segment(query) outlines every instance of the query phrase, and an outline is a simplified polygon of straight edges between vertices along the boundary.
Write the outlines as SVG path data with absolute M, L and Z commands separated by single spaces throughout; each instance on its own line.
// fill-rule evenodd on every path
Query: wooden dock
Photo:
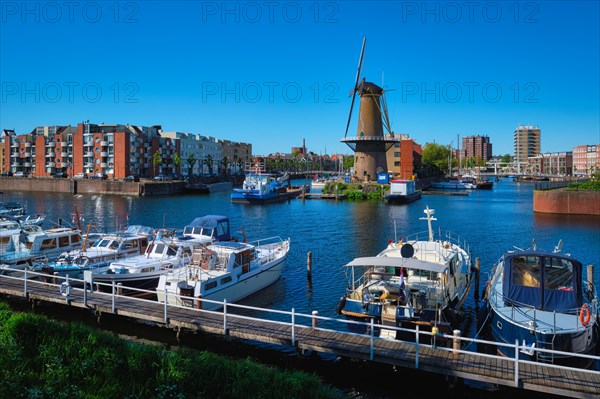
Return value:
M 180 307 L 143 299 L 110 294 L 76 287 L 61 281 L 54 283 L 32 279 L 32 275 L 43 276 L 37 273 L 27 272 L 28 278 L 13 277 L 0 275 L 0 294 L 28 299 L 33 304 L 41 302 L 91 310 L 100 318 L 105 314 L 145 322 L 150 322 L 157 326 L 178 331 L 190 331 L 225 336 L 229 339 L 249 340 L 293 348 L 301 352 L 309 350 L 349 358 L 358 359 L 410 369 L 426 371 L 446 376 L 575 398 L 600 398 L 600 371 L 562 367 L 554 365 L 467 351 L 459 348 L 469 343 L 485 341 L 461 337 L 439 336 L 450 343 L 451 347 L 427 345 L 368 335 L 354 334 L 343 330 L 349 321 L 298 313 L 256 308 L 227 303 L 222 311 L 207 311 L 190 307 Z M 255 312 L 264 311 L 269 318 L 248 317 L 248 310 Z

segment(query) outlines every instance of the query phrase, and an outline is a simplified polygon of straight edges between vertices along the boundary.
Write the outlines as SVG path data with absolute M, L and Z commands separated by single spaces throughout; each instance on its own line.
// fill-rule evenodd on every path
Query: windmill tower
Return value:
M 360 74 L 366 42 L 366 36 L 363 41 L 354 87 L 351 91 L 352 100 L 345 135 L 341 142 L 346 143 L 355 153 L 353 180 L 362 181 L 375 181 L 378 174 L 387 171 L 386 153 L 398 140 L 394 138 L 390 126 L 384 94 L 384 89 L 373 83 L 366 82 L 364 78 L 359 82 Z M 348 131 L 350 125 L 356 93 L 360 95 L 359 117 L 356 137 L 347 137 Z M 383 130 L 384 126 L 390 135 L 385 137 Z

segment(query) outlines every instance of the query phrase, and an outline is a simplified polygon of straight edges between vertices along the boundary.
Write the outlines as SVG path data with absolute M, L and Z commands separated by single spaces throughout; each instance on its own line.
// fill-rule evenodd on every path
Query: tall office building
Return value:
M 514 160 L 523 163 L 527 163 L 529 157 L 535 157 L 541 153 L 541 132 L 539 127 L 518 125 L 514 132 Z
M 486 161 L 492 158 L 492 145 L 488 136 L 476 135 L 478 136 L 467 136 L 462 139 L 463 156 L 467 158 L 479 158 Z

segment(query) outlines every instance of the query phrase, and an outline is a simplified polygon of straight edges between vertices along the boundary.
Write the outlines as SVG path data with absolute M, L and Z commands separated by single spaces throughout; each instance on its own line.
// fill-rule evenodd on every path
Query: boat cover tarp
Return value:
M 230 232 L 229 219 L 227 216 L 217 215 L 207 215 L 195 218 L 195 219 L 185 227 L 204 227 L 214 229 L 216 229 L 215 237 L 216 237 L 218 241 L 227 241 L 231 240 Z
M 373 266 L 392 267 L 399 268 L 416 269 L 439 273 L 444 273 L 447 269 L 447 265 L 432 262 L 422 261 L 417 259 L 411 258 L 390 257 L 384 256 L 377 256 L 373 257 L 362 257 L 356 258 L 344 266 L 350 267 L 359 266 Z
M 576 310 L 583 304 L 582 281 L 582 264 L 576 260 L 563 254 L 527 250 L 514 252 L 504 255 L 504 269 L 503 294 L 506 300 L 517 305 L 528 305 L 544 311 L 557 311 Z

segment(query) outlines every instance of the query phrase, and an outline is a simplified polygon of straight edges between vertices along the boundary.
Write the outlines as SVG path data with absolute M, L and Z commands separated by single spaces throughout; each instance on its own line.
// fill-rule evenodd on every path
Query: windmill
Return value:
M 394 137 L 390 124 L 384 93 L 384 89 L 373 83 L 367 82 L 364 78 L 359 81 L 366 42 L 366 36 L 362 45 L 355 82 L 350 94 L 352 99 L 344 138 L 340 141 L 347 144 L 355 153 L 353 179 L 360 181 L 368 181 L 376 179 L 377 173 L 387 172 L 386 152 L 399 140 Z M 356 137 L 347 137 L 352 117 L 352 113 L 357 92 L 360 98 L 358 125 Z M 388 136 L 384 135 L 383 127 L 388 131 Z

